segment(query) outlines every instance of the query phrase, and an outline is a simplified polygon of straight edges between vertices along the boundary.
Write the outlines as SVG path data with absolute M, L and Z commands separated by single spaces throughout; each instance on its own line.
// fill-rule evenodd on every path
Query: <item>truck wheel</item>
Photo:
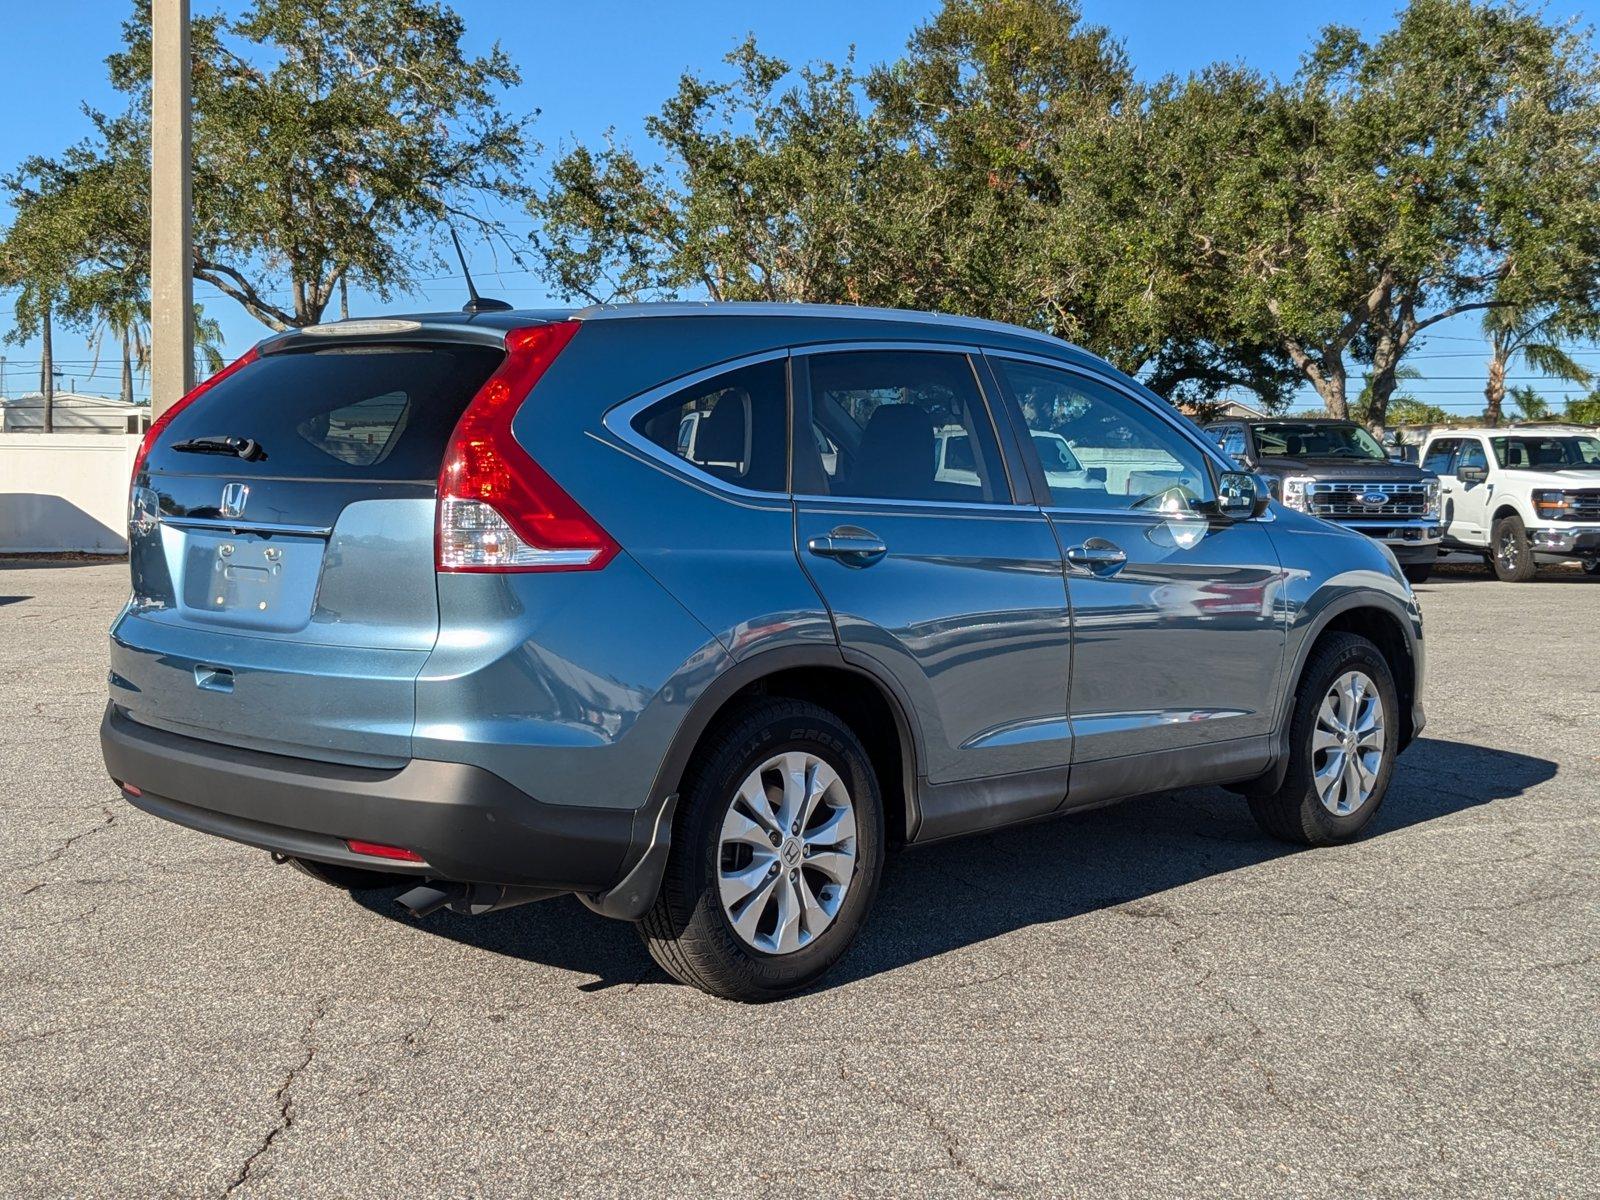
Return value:
M 1536 565 L 1523 521 L 1514 513 L 1494 521 L 1491 537 L 1491 564 L 1496 575 L 1500 580 L 1510 582 L 1525 582 L 1533 579 L 1536 573 Z
M 883 815 L 877 780 L 858 738 L 840 719 L 818 705 L 774 697 L 753 702 L 697 749 L 682 791 L 671 851 L 658 901 L 637 927 L 653 959 L 676 979 L 720 997 L 744 1001 L 772 1000 L 806 987 L 827 971 L 851 943 L 875 897 L 883 859 Z
M 1412 584 L 1420 584 L 1426 582 L 1430 576 L 1433 568 L 1433 563 L 1423 563 L 1421 564 L 1408 564 L 1402 565 L 1402 571 L 1405 578 Z
M 1582 568 L 1584 573 L 1592 576 L 1596 575 L 1600 575 L 1600 559 L 1585 559 L 1582 563 Z
M 1376 646 L 1361 636 L 1341 632 L 1325 636 L 1315 647 L 1303 673 L 1291 721 L 1288 768 L 1278 792 L 1249 796 L 1251 813 L 1264 831 L 1280 840 L 1307 845 L 1327 845 L 1354 839 L 1375 815 L 1386 793 L 1398 748 L 1399 712 L 1396 691 L 1388 664 Z

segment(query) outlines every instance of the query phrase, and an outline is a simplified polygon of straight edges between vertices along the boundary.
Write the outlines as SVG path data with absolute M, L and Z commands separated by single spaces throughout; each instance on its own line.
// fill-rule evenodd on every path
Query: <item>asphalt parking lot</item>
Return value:
M 893 858 L 869 929 L 821 991 L 757 1009 L 710 1000 L 655 971 L 631 931 L 564 899 L 481 918 L 405 919 L 385 892 L 348 897 L 248 849 L 170 826 L 126 806 L 104 776 L 97 749 L 106 625 L 126 590 L 126 565 L 0 563 L 0 1190 L 5 1196 L 861 1195 L 1594 1195 L 1600 1192 L 1600 582 L 1557 570 L 1518 587 L 1469 567 L 1422 586 L 1429 649 L 1428 732 L 1406 755 L 1372 833 L 1347 848 L 1295 853 L 1258 835 L 1240 801 L 1217 789 L 1187 791 Z

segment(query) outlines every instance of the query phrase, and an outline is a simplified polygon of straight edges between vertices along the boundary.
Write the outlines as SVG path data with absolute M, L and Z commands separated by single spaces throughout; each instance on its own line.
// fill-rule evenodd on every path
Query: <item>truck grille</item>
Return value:
M 1308 511 L 1317 516 L 1336 518 L 1379 518 L 1422 517 L 1427 515 L 1426 483 L 1420 482 L 1390 483 L 1333 482 L 1311 482 L 1306 489 Z M 1382 504 L 1368 505 L 1362 498 L 1380 494 L 1385 497 Z
M 1564 519 L 1585 522 L 1600 521 L 1600 489 L 1587 489 L 1583 490 L 1565 490 L 1564 497 L 1573 507 Z

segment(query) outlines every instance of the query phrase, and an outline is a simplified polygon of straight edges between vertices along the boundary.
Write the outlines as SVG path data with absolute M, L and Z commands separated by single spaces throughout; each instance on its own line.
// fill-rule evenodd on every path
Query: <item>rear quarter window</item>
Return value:
M 503 350 L 485 346 L 431 345 L 328 346 L 268 354 L 219 383 L 175 417 L 152 452 L 151 469 L 174 473 L 415 481 L 436 479 L 448 439 L 468 403 L 503 359 Z M 261 446 L 266 457 L 248 462 L 235 456 L 181 452 L 173 448 L 192 439 L 224 436 L 251 438 Z

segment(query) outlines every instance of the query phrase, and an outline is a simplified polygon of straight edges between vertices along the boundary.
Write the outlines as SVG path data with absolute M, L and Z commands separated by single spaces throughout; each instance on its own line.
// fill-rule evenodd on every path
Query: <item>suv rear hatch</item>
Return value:
M 435 498 L 442 457 L 463 411 L 504 357 L 503 331 L 458 329 L 428 337 L 416 323 L 367 323 L 364 337 L 357 322 L 278 338 L 190 395 L 147 440 L 148 454 L 135 469 L 128 533 L 134 596 L 112 632 L 111 699 L 133 719 L 170 731 L 257 749 L 359 765 L 396 765 L 410 757 L 416 678 L 439 633 L 435 560 Z

